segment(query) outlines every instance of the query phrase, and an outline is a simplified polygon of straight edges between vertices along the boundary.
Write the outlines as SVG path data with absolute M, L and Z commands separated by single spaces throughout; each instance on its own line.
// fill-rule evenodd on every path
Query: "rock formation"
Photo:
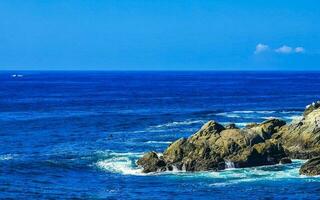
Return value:
M 224 126 L 214 121 L 210 121 L 203 125 L 199 131 L 187 138 L 182 138 L 174 142 L 163 152 L 163 156 L 159 156 L 154 152 L 150 152 L 144 155 L 136 164 L 143 167 L 145 173 L 176 169 L 190 171 L 205 171 L 214 170 L 212 171 L 222 170 L 229 167 L 234 167 L 238 168 L 277 164 L 279 163 L 284 164 L 291 163 L 290 158 L 308 159 L 316 156 L 320 156 L 320 102 L 316 102 L 308 106 L 300 120 L 296 120 L 287 125 L 285 121 L 278 119 L 270 119 L 260 123 L 248 124 L 245 128 L 239 129 L 233 124 Z
M 320 157 L 317 157 L 313 158 L 309 160 L 304 164 L 301 167 L 299 173 L 300 171 L 300 174 L 311 176 L 318 175 L 320 175 Z
M 273 137 L 281 142 L 286 151 L 290 158 L 299 159 L 308 159 L 313 157 L 320 156 L 320 101 L 307 106 L 302 118 L 299 120 L 295 120 L 289 125 L 284 127 L 275 135 Z

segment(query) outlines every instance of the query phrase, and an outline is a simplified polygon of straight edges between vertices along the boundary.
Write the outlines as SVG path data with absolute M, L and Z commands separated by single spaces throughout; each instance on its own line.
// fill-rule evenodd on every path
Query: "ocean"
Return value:
M 272 117 L 281 118 L 289 122 L 300 116 L 306 105 L 320 98 L 320 72 L 165 72 L 117 72 L 23 71 L 19 72 L 1 71 L 0 76 L 0 198 L 39 199 L 66 199 L 70 198 L 91 199 L 320 199 L 320 177 L 300 176 L 298 172 L 303 160 L 296 160 L 291 164 L 238 169 L 230 169 L 220 172 L 200 172 L 190 173 L 178 171 L 152 174 L 142 174 L 140 168 L 134 162 L 146 152 L 153 151 L 162 152 L 171 142 L 182 137 L 188 137 L 196 131 L 208 120 L 214 120 L 223 124 L 235 122 L 240 128 L 251 122 L 260 122 Z

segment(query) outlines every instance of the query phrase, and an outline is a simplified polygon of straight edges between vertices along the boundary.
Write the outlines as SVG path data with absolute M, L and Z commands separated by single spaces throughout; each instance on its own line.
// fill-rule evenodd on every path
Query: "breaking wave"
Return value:
M 310 179 L 310 181 L 320 181 L 319 177 L 311 177 L 299 175 L 299 167 L 306 161 L 300 160 L 293 160 L 292 164 L 281 165 L 281 164 L 269 166 L 265 166 L 248 168 L 233 168 L 231 164 L 230 169 L 225 170 L 218 172 L 187 172 L 179 170 L 175 170 L 166 172 L 156 173 L 152 173 L 146 174 L 142 173 L 142 168 L 137 166 L 136 162 L 141 156 L 142 158 L 143 153 L 135 153 L 131 152 L 127 153 L 121 153 L 111 152 L 107 151 L 99 154 L 102 156 L 95 164 L 99 169 L 111 173 L 126 175 L 143 176 L 147 175 L 152 176 L 156 175 L 173 176 L 188 178 L 205 178 L 214 181 L 214 183 L 210 183 L 210 186 L 223 186 L 242 183 L 247 182 L 251 182 L 269 180 L 295 179 L 300 178 Z
M 142 169 L 138 167 L 135 163 L 137 159 L 141 157 L 144 153 L 121 153 L 109 152 L 105 152 L 101 154 L 103 158 L 102 158 L 95 164 L 99 169 L 107 171 L 113 173 L 117 173 L 125 175 L 145 175 L 142 173 Z
M 187 120 L 185 121 L 172 122 L 168 123 L 154 126 L 149 127 L 152 128 L 158 128 L 169 127 L 173 127 L 185 125 L 200 124 L 202 124 L 206 122 L 207 121 L 201 120 Z
M 173 142 L 171 141 L 148 141 L 144 143 L 151 144 L 169 144 Z
M 5 155 L 0 155 L 0 161 L 2 161 L 13 160 L 16 156 L 17 158 L 17 154 L 3 154 Z
M 287 179 L 299 179 L 301 178 L 310 179 L 310 181 L 320 181 L 320 180 L 315 177 L 311 177 L 299 175 L 299 167 L 306 161 L 298 160 L 293 160 L 292 164 L 267 166 L 255 167 L 252 168 L 234 169 L 225 170 L 220 172 L 213 172 L 206 174 L 202 174 L 202 176 L 208 176 L 215 179 L 215 183 L 209 184 L 212 186 L 225 186 L 229 185 L 242 183 L 247 182 L 252 182 L 269 180 L 272 181 Z

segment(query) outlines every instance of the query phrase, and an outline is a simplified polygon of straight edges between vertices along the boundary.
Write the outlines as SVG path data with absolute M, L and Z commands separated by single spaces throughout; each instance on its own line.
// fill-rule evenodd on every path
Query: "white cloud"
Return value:
M 275 49 L 275 52 L 285 54 L 289 54 L 293 52 L 293 48 L 289 46 L 285 45 L 283 45 L 283 46 L 277 49 Z
M 293 50 L 297 53 L 304 53 L 305 51 L 306 50 L 302 47 L 297 47 Z
M 268 51 L 269 50 L 269 46 L 264 44 L 258 43 L 260 44 L 257 44 L 256 48 L 254 53 L 257 54 L 262 53 L 260 52 Z
M 254 52 L 255 54 L 259 54 L 266 51 L 274 51 L 275 53 L 282 54 L 300 54 L 305 52 L 306 51 L 304 47 L 299 46 L 297 47 L 293 47 L 286 45 L 284 45 L 278 48 L 274 49 L 275 48 L 270 48 L 269 45 L 260 43 L 256 45 L 256 48 Z

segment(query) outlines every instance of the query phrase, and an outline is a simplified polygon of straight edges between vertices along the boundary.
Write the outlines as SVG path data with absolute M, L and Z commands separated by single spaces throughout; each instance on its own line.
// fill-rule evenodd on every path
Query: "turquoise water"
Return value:
M 0 72 L 0 198 L 12 198 L 41 199 L 45 198 L 122 199 L 271 199 L 319 199 L 320 189 L 320 177 L 299 176 L 298 170 L 304 161 L 296 160 L 291 164 L 241 169 L 230 169 L 220 172 L 201 172 L 193 173 L 178 171 L 160 173 L 142 174 L 140 169 L 134 162 L 147 151 L 156 151 L 161 152 L 174 140 L 191 135 L 207 121 L 212 119 L 224 124 L 234 122 L 241 127 L 250 122 L 260 122 L 271 117 L 278 117 L 288 121 L 295 119 L 302 113 L 305 105 L 320 98 L 320 74 L 316 72 L 188 72 L 27 72 Z M 23 75 L 13 77 L 17 73 Z

